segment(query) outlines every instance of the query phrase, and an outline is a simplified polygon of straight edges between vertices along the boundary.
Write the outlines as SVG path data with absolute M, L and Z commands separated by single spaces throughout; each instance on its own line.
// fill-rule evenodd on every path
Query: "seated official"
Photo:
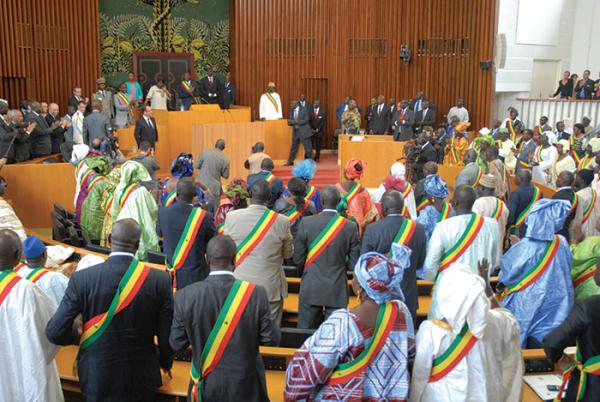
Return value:
M 415 349 L 413 323 L 408 310 L 404 303 L 400 285 L 404 269 L 409 266 L 410 249 L 394 244 L 391 259 L 377 253 L 368 253 L 361 256 L 355 268 L 355 276 L 352 283 L 353 290 L 361 300 L 361 304 L 353 309 L 341 309 L 333 313 L 295 353 L 287 368 L 284 400 L 288 401 L 321 400 L 377 400 L 402 401 L 408 398 L 410 375 Z M 367 348 L 372 349 L 372 357 L 367 364 L 361 364 Z
M 66 293 L 56 313 L 46 327 L 46 335 L 51 342 L 58 345 L 79 344 L 78 373 L 83 396 L 88 401 L 100 401 L 153 400 L 156 391 L 162 384 L 160 369 L 171 370 L 173 353 L 168 343 L 173 311 L 173 294 L 169 278 L 166 273 L 146 266 L 135 259 L 134 255 L 140 244 L 141 228 L 133 219 L 123 219 L 114 224 L 111 236 L 111 254 L 106 262 L 74 273 L 71 278 Z M 154 339 L 156 335 L 158 343 L 158 354 Z M 106 318 L 108 313 L 115 314 L 110 318 Z M 98 322 L 105 323 L 97 327 Z
M 175 288 L 181 289 L 191 284 L 205 279 L 208 274 L 208 267 L 205 260 L 206 248 L 207 243 L 215 234 L 212 215 L 201 208 L 195 207 L 196 187 L 191 178 L 183 178 L 177 182 L 177 202 L 167 207 L 160 208 L 158 212 L 157 235 L 163 237 L 163 249 L 166 256 L 167 267 L 174 281 Z
M 522 379 L 522 361 L 518 339 L 519 328 L 517 322 L 511 313 L 499 307 L 489 283 L 488 265 L 486 260 L 480 267 L 480 275 L 473 273 L 472 267 L 461 264 L 453 264 L 445 275 L 437 281 L 440 318 L 422 322 L 416 337 L 416 355 L 413 367 L 410 394 L 410 402 L 486 401 L 491 402 L 519 401 L 521 397 Z
M 69 280 L 64 274 L 45 269 L 47 254 L 45 245 L 35 236 L 30 236 L 23 242 L 24 250 L 24 255 L 26 259 L 26 265 L 21 265 L 14 270 L 24 279 L 36 284 L 52 301 L 55 309 L 59 305 L 65 293 Z
M 348 295 L 346 271 L 353 268 L 358 258 L 360 250 L 360 242 L 356 223 L 344 218 L 337 212 L 336 207 L 340 201 L 340 192 L 333 186 L 327 186 L 322 192 L 323 211 L 318 215 L 305 218 L 300 223 L 294 241 L 294 261 L 302 276 L 299 295 L 299 305 L 298 328 L 315 329 L 335 311 L 348 305 Z
M 0 359 L 0 394 L 3 401 L 60 402 L 64 400 L 57 368 L 54 358 L 58 349 L 44 334 L 44 330 L 56 307 L 54 303 L 33 283 L 23 279 L 12 270 L 18 266 L 22 253 L 21 241 L 16 233 L 9 229 L 0 229 L 0 283 L 3 287 L 0 297 Z
M 264 288 L 235 278 L 232 272 L 235 268 L 236 243 L 228 236 L 218 236 L 208 241 L 206 257 L 211 271 L 207 280 L 193 284 L 178 292 L 175 298 L 175 306 L 170 338 L 171 347 L 176 351 L 192 346 L 192 373 L 188 395 L 189 400 L 196 400 L 194 394 L 206 401 L 268 401 L 264 368 L 259 351 L 259 345 L 276 345 L 279 340 L 279 333 L 270 318 L 269 302 Z M 230 336 L 220 337 L 215 335 L 227 326 Z

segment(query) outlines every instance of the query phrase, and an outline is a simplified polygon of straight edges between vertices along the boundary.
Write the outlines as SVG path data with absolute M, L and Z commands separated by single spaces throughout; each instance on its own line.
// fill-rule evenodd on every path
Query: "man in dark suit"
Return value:
M 409 107 L 415 114 L 419 111 L 422 110 L 422 103 L 424 100 L 424 92 L 422 91 L 417 91 L 416 95 L 415 96 L 410 102 Z
M 266 180 L 267 176 L 272 174 L 272 170 L 274 169 L 274 165 L 273 160 L 269 158 L 264 158 L 261 163 L 261 171 L 255 174 L 249 175 L 247 179 L 248 187 L 250 188 L 259 180 Z M 272 209 L 277 199 L 279 199 L 283 192 L 284 188 L 284 184 L 281 178 L 274 177 L 274 179 L 270 182 L 268 182 L 271 190 L 271 196 L 267 204 L 268 208 Z
M 405 203 L 400 192 L 393 190 L 388 190 L 383 194 L 381 202 L 384 219 L 371 224 L 367 226 L 362 241 L 361 254 L 372 251 L 384 254 L 390 252 L 392 244 L 404 222 L 407 218 L 402 217 L 402 211 Z M 418 306 L 418 293 L 416 272 L 418 268 L 423 266 L 426 253 L 426 239 L 423 227 L 415 222 L 416 227 L 412 236 L 407 243 L 403 244 L 412 250 L 410 258 L 411 263 L 410 267 L 405 270 L 401 285 L 404 295 L 406 304 L 410 312 L 415 323 Z
M 220 105 L 221 109 L 230 109 L 231 105 L 235 104 L 236 96 L 236 86 L 231 81 L 231 76 L 230 72 L 227 72 L 225 81 L 220 91 Z
M 176 102 L 176 106 L 177 110 L 184 111 L 189 110 L 192 104 L 196 102 L 195 95 L 197 91 L 197 87 L 196 82 L 191 80 L 189 72 L 185 72 L 182 77 L 182 81 L 180 83 L 177 87 L 176 93 L 177 97 Z
M 394 136 L 394 141 L 408 141 L 414 139 L 414 133 L 413 128 L 415 120 L 414 112 L 410 109 L 407 100 L 403 99 L 399 104 L 397 109 L 392 119 L 392 125 Z
M 420 152 L 415 164 L 415 174 L 417 179 L 419 180 L 424 178 L 423 170 L 423 166 L 428 162 L 436 162 L 438 157 L 437 152 L 435 148 L 430 142 L 429 138 L 424 133 L 420 133 L 417 141 L 420 148 Z
M 315 161 L 319 163 L 323 136 L 323 130 L 326 123 L 327 115 L 325 110 L 320 107 L 320 102 L 317 98 L 313 103 L 309 117 L 310 126 L 313 132 L 313 136 L 315 144 Z
M 385 102 L 385 98 L 382 94 L 378 98 L 378 102 L 375 108 L 375 112 L 371 120 L 369 125 L 369 129 L 370 133 L 375 134 L 383 134 L 387 133 L 390 117 L 389 109 Z
M 517 188 L 511 192 L 509 200 L 509 217 L 507 223 L 508 227 L 512 229 L 518 217 L 522 213 L 532 200 L 534 193 L 534 186 L 531 184 L 532 176 L 530 169 L 522 169 L 517 171 L 515 177 L 515 181 Z M 523 237 L 525 235 L 527 226 L 524 222 L 518 231 L 519 237 Z M 515 229 L 511 230 L 511 234 L 514 234 Z
M 299 144 L 302 143 L 305 150 L 306 159 L 313 159 L 313 154 L 311 138 L 312 132 L 309 123 L 309 114 L 307 110 L 299 105 L 298 101 L 293 100 L 291 106 L 291 110 L 289 114 L 288 125 L 292 126 L 292 143 L 289 157 L 285 166 L 289 166 L 293 165 L 298 149 Z
M 516 170 L 518 171 L 524 167 L 519 161 L 523 162 L 526 164 L 530 164 L 532 161 L 537 147 L 537 143 L 533 139 L 533 131 L 530 129 L 525 129 L 523 133 L 521 141 L 521 146 L 514 144 L 518 147 L 519 151 L 516 156 L 517 161 Z
M 569 215 L 565 221 L 563 227 L 556 233 L 562 235 L 569 241 L 570 239 L 569 228 L 576 214 L 577 205 L 573 206 L 573 203 L 577 204 L 576 197 L 573 187 L 575 177 L 573 173 L 568 171 L 563 171 L 558 176 L 556 182 L 556 193 L 551 197 L 554 199 L 567 200 L 571 205 L 571 210 Z
M 157 234 L 163 237 L 163 250 L 171 267 L 173 266 L 176 250 L 181 239 L 185 235 L 184 230 L 193 211 L 197 210 L 193 205 L 196 189 L 193 182 L 189 177 L 178 180 L 176 191 L 177 196 L 176 201 L 168 207 L 158 209 Z M 194 283 L 205 279 L 208 275 L 208 267 L 205 260 L 206 245 L 215 233 L 212 215 L 206 211 L 195 237 L 191 240 L 193 244 L 186 258 L 181 266 L 175 269 L 176 279 L 176 286 L 178 290 Z
M 299 297 L 299 305 L 298 328 L 307 329 L 316 329 L 335 310 L 346 307 L 348 303 L 348 291 L 346 271 L 353 269 L 359 256 L 360 244 L 358 233 L 358 228 L 355 222 L 345 220 L 345 226 L 333 238 L 322 253 L 318 255 L 310 265 L 305 266 L 311 243 L 324 231 L 330 221 L 338 215 L 336 208 L 340 200 L 339 190 L 334 186 L 328 186 L 321 190 L 321 198 L 324 210 L 320 214 L 304 218 L 300 223 L 294 241 L 294 262 L 301 271 L 302 275 Z
M 392 125 L 394 121 L 394 116 L 398 110 L 399 104 L 397 103 L 395 98 L 390 98 L 388 101 L 389 120 L 388 125 L 388 131 L 387 133 L 392 135 L 394 134 L 393 130 Z
M 82 393 L 87 401 L 111 400 L 115 401 L 152 400 L 157 389 L 162 383 L 160 370 L 170 371 L 172 365 L 173 353 L 168 342 L 173 310 L 173 294 L 168 273 L 145 266 L 147 275 L 130 303 L 114 316 L 103 333 L 85 348 L 81 349 L 78 370 Z M 111 254 L 105 262 L 73 274 L 60 305 L 54 316 L 47 325 L 46 334 L 49 340 L 56 345 L 78 345 L 83 324 L 108 311 L 125 275 L 137 261 L 134 257 L 139 245 L 142 230 L 133 219 L 123 219 L 113 225 L 111 237 Z M 156 335 L 158 342 L 158 354 L 154 341 Z
M 304 93 L 300 93 L 299 101 L 299 105 L 304 108 L 309 112 L 309 115 L 311 112 L 311 105 L 309 101 L 307 99 L 305 94 Z
M 25 161 L 30 159 L 30 135 L 36 125 L 35 121 L 27 124 L 24 123 L 23 115 L 20 110 L 9 110 L 6 121 L 8 122 L 10 130 L 14 130 L 18 132 L 12 147 L 14 150 L 14 162 L 16 163 Z
M 50 103 L 48 109 L 48 113 L 45 118 L 47 122 L 50 126 L 56 122 L 60 122 L 62 124 L 54 130 L 51 135 L 52 151 L 53 154 L 61 152 L 61 145 L 65 142 L 65 138 L 64 134 L 66 130 L 70 124 L 70 122 L 62 122 L 61 121 L 60 112 L 58 104 L 54 103 Z
M 428 100 L 422 100 L 422 110 L 415 113 L 415 129 L 417 132 L 421 131 L 423 127 L 428 126 L 434 127 L 433 126 L 436 120 L 436 114 L 435 109 L 431 108 Z
M 47 121 L 39 114 L 41 110 L 41 104 L 36 101 L 31 103 L 32 112 L 28 114 L 25 120 L 28 123 L 35 122 L 36 126 L 30 135 L 30 152 L 32 158 L 50 155 L 52 151 L 52 145 L 51 136 L 54 130 L 59 127 L 60 122 L 56 122 L 51 125 L 48 125 Z
M 595 91 L 595 83 L 590 77 L 590 70 L 584 70 L 582 78 L 577 83 L 575 89 L 576 99 L 585 99 L 587 100 L 592 99 Z
M 201 379 L 201 386 L 198 391 L 204 401 L 245 401 L 256 402 L 268 400 L 264 366 L 259 351 L 259 345 L 277 345 L 280 336 L 270 317 L 269 304 L 266 291 L 263 287 L 254 286 L 245 307 L 237 306 L 241 311 L 231 337 L 225 345 L 223 353 L 215 363 L 214 369 Z M 177 293 L 170 339 L 171 347 L 175 350 L 182 350 L 191 346 L 193 355 L 192 362 L 199 372 L 202 372 L 201 364 L 203 351 L 208 345 L 209 337 L 222 313 L 224 304 L 235 284 L 239 283 L 232 273 L 235 266 L 236 245 L 230 236 L 221 235 L 210 240 L 207 247 L 207 259 L 211 272 L 206 280 L 194 284 Z M 193 382 L 189 383 L 188 399 L 192 400 Z
M 73 90 L 73 96 L 68 99 L 68 106 L 72 106 L 76 108 L 81 101 L 85 102 L 87 105 L 89 102 L 89 98 L 83 98 L 82 95 L 82 91 L 81 87 L 74 87 Z
M 7 103 L 0 101 L 0 158 L 6 158 L 6 163 L 14 163 L 19 161 L 16 157 L 16 148 L 19 142 L 26 141 L 30 132 L 32 132 L 35 127 L 35 123 L 30 123 L 26 128 L 14 126 L 9 119 Z M 21 113 L 18 111 L 13 111 L 13 113 Z
M 377 110 L 377 100 L 375 97 L 371 98 L 371 102 L 366 108 L 365 115 L 364 117 L 366 122 L 365 127 L 365 131 L 366 133 L 370 133 L 371 127 L 370 128 L 370 123 Z
M 214 104 L 218 103 L 221 88 L 221 84 L 218 78 L 214 76 L 212 67 L 208 66 L 207 69 L 207 76 L 201 79 L 198 84 L 198 88 L 199 94 L 203 102 L 209 104 Z
M 155 119 L 152 116 L 152 111 L 151 106 L 147 105 L 143 107 L 143 116 L 139 119 L 136 122 L 134 133 L 134 137 L 137 143 L 138 149 L 142 141 L 148 142 L 152 148 L 155 148 L 155 145 L 158 140 L 158 133 Z

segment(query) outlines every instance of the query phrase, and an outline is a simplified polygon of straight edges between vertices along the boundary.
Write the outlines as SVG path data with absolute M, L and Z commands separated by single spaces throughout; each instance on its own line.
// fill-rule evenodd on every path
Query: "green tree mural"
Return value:
M 157 51 L 166 52 L 173 51 L 171 38 L 172 34 L 171 25 L 171 15 L 174 7 L 187 2 L 194 4 L 198 4 L 200 0 L 138 0 L 141 2 L 153 6 L 153 19 L 150 29 L 150 33 L 154 43 L 154 47 Z

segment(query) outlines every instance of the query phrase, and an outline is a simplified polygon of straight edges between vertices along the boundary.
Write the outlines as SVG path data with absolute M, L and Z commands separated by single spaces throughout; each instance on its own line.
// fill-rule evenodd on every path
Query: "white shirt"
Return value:
M 72 123 L 73 131 L 73 140 L 75 144 L 83 144 L 83 126 L 84 114 L 79 111 L 76 111 L 72 118 L 73 125 Z
M 214 270 L 216 271 L 211 271 L 209 274 L 209 276 L 223 275 L 229 275 L 233 277 L 234 277 L 234 275 L 232 271 L 224 270 Z
M 167 110 L 167 103 L 169 99 L 165 91 L 161 89 L 156 85 L 153 85 L 150 89 L 147 95 L 146 99 L 149 99 L 152 109 L 161 110 Z
M 463 107 L 460 108 L 456 106 L 453 106 L 449 111 L 447 115 L 447 120 L 450 124 L 453 116 L 457 116 L 459 118 L 459 122 L 462 123 L 469 121 L 469 114 L 467 109 Z
M 262 95 L 260 99 L 259 110 L 259 118 L 267 120 L 275 120 L 282 119 L 283 115 L 280 96 L 275 92 L 273 92 L 268 95 L 274 100 L 274 104 L 266 93 Z
M 42 276 L 35 284 L 39 288 L 53 301 L 54 309 L 56 309 L 62 300 L 69 282 L 69 279 L 64 275 L 62 273 L 50 271 Z M 18 270 L 17 274 L 24 279 L 34 270 L 26 266 Z

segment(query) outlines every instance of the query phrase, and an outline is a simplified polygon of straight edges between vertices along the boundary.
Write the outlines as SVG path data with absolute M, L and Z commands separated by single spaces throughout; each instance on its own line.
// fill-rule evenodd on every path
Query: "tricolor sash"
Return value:
M 540 189 L 536 186 L 534 184 L 533 189 L 533 194 L 532 198 L 530 202 L 525 208 L 518 216 L 515 222 L 515 227 L 519 228 L 523 225 L 528 214 L 533 205 L 542 198 L 542 193 Z
M 182 81 L 182 86 L 186 92 L 188 92 L 192 97 L 194 96 L 193 89 L 191 86 L 191 82 L 189 85 L 186 81 Z
M 497 198 L 496 199 L 496 205 L 491 217 L 499 221 L 503 211 L 503 202 Z
M 409 219 L 404 219 L 402 224 L 400 228 L 393 241 L 394 243 L 406 246 L 409 243 L 413 236 L 417 226 L 417 223 Z
M 360 192 L 361 186 L 358 182 L 354 182 L 352 186 L 348 191 L 347 193 L 342 196 L 346 199 L 346 202 L 348 206 L 349 206 L 351 202 L 358 194 Z
M 87 179 L 94 175 L 94 173 L 93 169 L 88 169 L 83 175 L 80 181 L 80 185 L 84 185 L 82 184 L 85 183 Z
M 305 194 L 305 199 L 307 202 L 311 200 L 316 193 L 316 187 L 312 185 L 309 185 L 307 191 L 306 196 Z
M 571 375 L 574 370 L 580 370 L 580 375 L 575 402 L 581 402 L 586 394 L 588 375 L 600 376 L 600 355 L 598 355 L 591 357 L 582 363 L 582 356 L 579 348 L 577 348 L 575 361 L 574 363 L 570 363 L 564 368 L 561 386 L 556 398 L 555 402 L 562 401 L 562 396 L 564 392 L 566 385 L 569 381 Z
M 483 175 L 483 169 L 477 165 L 478 171 L 477 175 L 474 181 L 471 186 L 473 187 L 477 187 L 478 186 L 481 179 Z
M 424 198 L 417 206 L 417 212 L 421 212 L 424 208 L 432 204 L 428 198 Z
M 108 309 L 105 313 L 98 314 L 87 321 L 83 324 L 83 331 L 80 341 L 80 350 L 87 348 L 100 338 L 106 330 L 115 316 L 124 309 L 130 305 L 139 291 L 147 277 L 150 269 L 134 258 L 122 278 L 116 292 Z
M 275 98 L 268 92 L 264 93 L 273 105 L 277 114 L 279 111 L 279 106 Z
M 461 331 L 446 350 L 438 357 L 433 360 L 433 362 L 429 382 L 435 382 L 443 378 L 455 368 L 467 355 L 474 346 L 478 340 L 470 331 L 467 324 L 465 323 Z
M 532 167 L 533 166 L 529 163 L 522 160 L 518 159 L 518 162 L 520 166 L 526 169 L 531 169 Z
M 591 157 L 586 153 L 584 157 L 582 158 L 578 164 L 577 172 L 578 171 L 580 171 L 586 168 L 595 158 L 595 156 L 593 157 Z
M 40 280 L 43 276 L 50 272 L 50 271 L 44 268 L 40 267 L 33 269 L 32 270 L 25 278 L 27 280 L 33 283 L 35 283 Z
M 448 201 L 444 200 L 442 207 L 442 210 L 441 210 L 437 221 L 438 223 L 443 221 L 444 220 L 449 218 L 450 216 L 451 211 L 451 207 Z
M 217 229 L 217 233 L 220 235 L 224 234 L 224 221 L 222 222 L 218 225 L 216 229 Z
M 12 289 L 21 278 L 21 277 L 11 270 L 0 271 L 0 307 Z
M 517 136 L 516 132 L 514 128 L 513 121 L 509 119 L 508 122 L 508 128 L 510 135 L 511 141 L 514 143 L 518 142 L 517 141 Z
M 86 159 L 84 159 L 77 163 L 75 174 L 77 179 L 78 176 L 79 178 L 79 173 L 80 173 L 82 169 L 84 164 L 86 163 L 85 160 Z
M 306 210 L 310 204 L 308 203 L 310 202 L 305 202 L 305 203 L 302 209 L 300 210 L 299 211 L 297 207 L 295 207 L 287 213 L 285 215 L 288 219 L 289 223 L 292 224 L 298 220 Z
M 168 259 L 166 260 L 167 269 L 172 277 L 175 278 L 175 271 L 179 269 L 186 260 L 193 245 L 200 227 L 206 215 L 206 211 L 200 208 L 194 207 L 190 213 L 183 231 L 172 257 L 170 263 Z M 172 284 L 176 284 L 175 279 Z
M 534 156 L 534 160 L 539 163 L 543 162 L 542 161 L 542 154 L 543 148 L 541 145 L 537 147 Z
M 310 244 L 308 248 L 307 258 L 304 265 L 304 269 L 308 268 L 328 246 L 339 232 L 344 228 L 348 221 L 340 215 L 334 215 L 321 232 Z
M 176 190 L 172 190 L 167 196 L 164 203 L 164 207 L 168 207 L 168 206 L 172 205 L 175 200 L 177 196 L 177 194 Z
M 409 216 L 409 212 L 406 204 L 406 200 L 407 198 L 410 194 L 412 190 L 412 186 L 410 183 L 406 182 L 405 190 L 402 192 L 402 196 L 404 201 L 404 203 L 402 211 L 402 215 L 403 217 L 407 217 Z
M 570 153 L 577 166 L 579 166 L 580 163 L 582 158 L 580 157 L 578 152 L 574 149 L 574 145 L 572 143 Z M 572 139 L 572 136 L 571 137 Z
M 343 384 L 365 372 L 368 367 L 378 355 L 387 340 L 399 313 L 397 303 L 389 301 L 380 306 L 372 337 L 369 343 L 361 353 L 353 361 L 338 364 L 325 384 L 332 385 Z
M 103 205 L 103 209 L 105 212 L 106 213 L 110 213 L 111 209 L 114 199 L 114 193 L 110 193 L 105 199 Z
M 265 175 L 264 180 L 266 180 L 268 184 L 272 184 L 275 179 L 275 176 L 270 172 Z
M 101 181 L 104 181 L 104 177 L 98 175 L 93 178 L 93 179 L 89 181 L 87 187 L 89 193 L 95 185 L 96 184 Z
M 575 192 L 571 200 L 571 205 L 570 212 L 568 213 L 572 214 L 575 212 L 579 203 L 579 198 Z
M 473 213 L 469 222 L 468 223 L 466 228 L 463 233 L 454 246 L 443 253 L 438 274 L 448 268 L 451 264 L 455 262 L 463 255 L 473 242 L 479 233 L 484 223 L 484 219 L 481 215 Z
M 588 262 L 588 266 L 581 272 L 577 276 L 573 278 L 573 284 L 575 288 L 582 284 L 588 280 L 594 277 L 596 270 L 596 266 L 598 259 L 594 258 Z
M 239 266 L 252 251 L 260 242 L 277 219 L 278 214 L 270 209 L 266 209 L 246 238 L 238 245 L 236 252 L 236 266 Z
M 18 265 L 13 268 L 13 271 L 17 273 L 23 268 L 27 266 L 27 265 L 23 263 L 19 263 Z
M 132 193 L 139 187 L 139 183 L 131 183 L 124 189 L 119 198 L 119 208 L 123 208 L 127 200 Z
M 130 106 L 130 101 L 127 95 L 119 91 L 118 93 L 117 91 L 117 95 L 120 101 L 124 104 L 128 106 Z
M 592 197 L 590 203 L 583 212 L 582 221 L 581 223 L 583 224 L 588 221 L 595 206 L 597 199 L 597 193 L 593 188 L 592 190 Z
M 254 284 L 236 279 L 220 311 L 216 321 L 202 350 L 201 360 L 200 365 L 201 371 L 197 368 L 196 364 L 192 361 L 190 373 L 193 384 L 191 392 L 192 400 L 197 402 L 202 401 L 201 391 L 202 387 L 201 381 L 215 369 L 224 353 L 232 336 L 236 329 L 249 301 L 255 287 Z
M 504 296 L 505 297 L 513 293 L 521 291 L 532 285 L 546 270 L 552 262 L 560 246 L 560 241 L 558 236 L 554 236 L 553 240 L 547 245 L 543 252 L 541 257 L 538 261 L 518 282 L 511 286 L 508 286 L 505 291 Z

